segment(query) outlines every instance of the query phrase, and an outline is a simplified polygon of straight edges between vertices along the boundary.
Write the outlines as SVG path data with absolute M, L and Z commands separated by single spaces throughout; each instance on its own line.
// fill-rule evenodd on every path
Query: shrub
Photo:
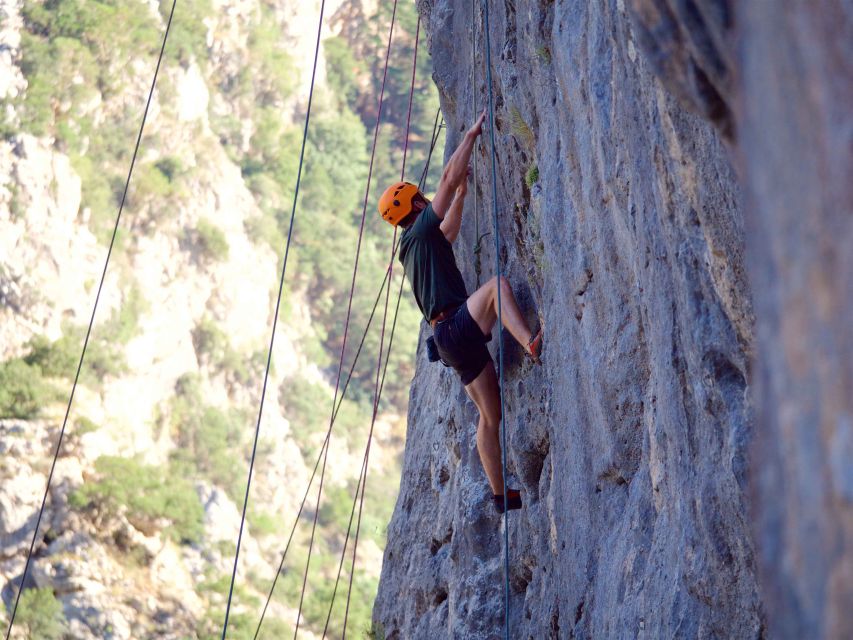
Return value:
M 217 366 L 226 358 L 227 352 L 231 349 L 228 337 L 211 318 L 204 317 L 196 326 L 192 333 L 192 340 L 195 352 L 200 361 Z
M 37 417 L 43 407 L 58 398 L 57 390 L 44 380 L 41 370 L 38 366 L 31 365 L 20 358 L 16 358 L 0 363 L 0 418 L 10 418 L 27 419 Z
M 311 382 L 300 377 L 294 377 L 284 380 L 280 388 L 280 403 L 284 414 L 290 424 L 291 435 L 302 451 L 304 455 L 313 454 L 322 443 L 322 437 L 318 434 L 324 434 L 331 408 L 331 395 L 322 385 Z
M 279 105 L 294 92 L 298 76 L 295 72 L 292 58 L 285 48 L 280 29 L 271 10 L 262 4 L 261 19 L 251 32 L 248 39 L 248 49 L 251 61 L 246 70 L 251 73 L 256 105 Z
M 186 475 L 203 477 L 223 488 L 232 499 L 241 501 L 245 490 L 245 474 L 248 468 L 236 463 L 234 452 L 242 442 L 243 427 L 250 422 L 244 413 L 237 410 L 225 411 L 203 404 L 198 376 L 187 375 L 180 378 L 176 386 L 176 396 L 172 404 L 172 419 L 178 446 L 173 455 L 172 463 Z
M 180 177 L 180 164 L 175 158 L 165 158 L 158 162 L 139 164 L 134 171 L 127 203 L 127 207 L 135 212 L 133 226 L 145 232 L 151 231 L 162 218 L 167 211 L 175 207 L 175 200 L 180 192 L 176 185 Z
M 158 519 L 166 519 L 172 524 L 164 531 L 169 537 L 184 542 L 197 542 L 203 533 L 203 507 L 191 483 L 168 468 L 143 464 L 134 459 L 114 456 L 101 456 L 94 465 L 100 480 L 88 482 L 69 495 L 69 505 L 79 509 L 95 506 L 114 514 L 126 507 L 128 519 L 141 530 L 156 528 Z
M 259 351 L 248 354 L 235 350 L 231 345 L 227 334 L 221 330 L 215 321 L 209 318 L 204 318 L 193 331 L 192 338 L 195 351 L 200 362 L 210 365 L 218 372 L 226 373 L 232 382 L 247 384 L 261 375 L 266 363 L 266 351 Z
M 530 188 L 537 182 L 539 181 L 539 174 L 538 165 L 534 164 L 529 167 L 529 168 L 525 175 L 525 184 Z
M 67 621 L 63 612 L 62 605 L 56 598 L 52 590 L 48 588 L 40 588 L 36 589 L 27 589 L 21 593 L 16 620 L 20 626 L 26 628 L 28 638 L 37 638 L 41 640 L 58 640 L 63 637 L 66 630 Z
M 229 250 L 228 242 L 222 230 L 207 219 L 200 219 L 197 224 L 194 233 L 187 234 L 187 237 L 190 241 L 200 252 L 203 258 L 218 261 L 223 261 L 228 258 Z
M 358 94 L 358 87 L 356 83 L 356 78 L 358 74 L 363 72 L 362 65 L 356 58 L 343 37 L 337 36 L 323 40 L 324 56 L 326 61 L 327 83 L 343 105 L 355 105 Z
M 208 0 L 182 0 L 176 7 L 167 45 L 168 54 L 177 58 L 182 65 L 187 65 L 193 57 L 202 66 L 207 60 L 207 30 L 206 19 L 213 14 L 212 3 Z M 171 0 L 160 0 L 159 9 L 164 22 L 168 19 L 172 4 Z M 157 42 L 162 42 L 162 34 Z
M 37 336 L 31 339 L 28 345 L 30 352 L 24 359 L 27 364 L 38 367 L 45 376 L 50 377 L 72 378 L 75 374 L 82 348 L 82 339 L 78 340 L 76 335 L 65 335 L 52 343 L 46 336 Z
M 381 622 L 375 621 L 371 621 L 371 625 L 366 631 L 366 640 L 386 640 L 386 636 L 385 634 L 384 627 Z
M 286 243 L 286 236 L 280 229 L 274 217 L 263 213 L 261 216 L 249 218 L 245 221 L 244 225 L 246 233 L 254 244 L 259 245 L 263 243 L 267 245 L 277 254 L 283 251 Z

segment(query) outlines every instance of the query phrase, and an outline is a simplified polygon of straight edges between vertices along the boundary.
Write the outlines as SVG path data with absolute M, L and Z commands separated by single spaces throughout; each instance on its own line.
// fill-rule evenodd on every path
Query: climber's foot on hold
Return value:
M 507 492 L 506 506 L 508 510 L 522 509 L 522 502 L 519 490 L 513 489 L 509 489 Z M 504 495 L 493 495 L 492 500 L 497 511 L 500 515 L 504 513 Z
M 540 327 L 536 333 L 529 340 L 527 347 L 528 356 L 537 364 L 541 364 L 541 356 L 544 344 L 543 343 L 543 329 Z

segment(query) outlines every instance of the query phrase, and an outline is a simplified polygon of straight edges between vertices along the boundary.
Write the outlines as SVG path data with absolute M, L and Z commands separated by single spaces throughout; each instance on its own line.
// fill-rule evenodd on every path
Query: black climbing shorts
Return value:
M 487 363 L 491 362 L 491 356 L 485 344 L 491 339 L 491 335 L 485 336 L 469 312 L 467 302 L 458 308 L 452 316 L 436 324 L 434 331 L 434 340 L 440 356 L 445 364 L 454 368 L 460 376 L 463 385 L 467 386 L 482 372 Z

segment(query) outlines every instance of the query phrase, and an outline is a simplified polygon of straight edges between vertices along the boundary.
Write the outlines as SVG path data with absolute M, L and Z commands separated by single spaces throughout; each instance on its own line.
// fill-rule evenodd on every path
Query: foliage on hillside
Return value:
M 376 201 L 387 184 L 399 179 L 406 128 L 416 17 L 414 3 L 401 3 L 398 12 L 370 192 L 364 201 L 390 13 L 386 7 L 324 42 L 328 86 L 318 89 L 312 117 L 284 296 L 285 317 L 291 292 L 299 290 L 310 303 L 311 322 L 318 341 L 301 347 L 323 371 L 325 385 L 293 376 L 281 390 L 281 405 L 304 456 L 312 465 L 328 423 L 348 304 L 363 208 L 367 210 L 343 368 L 346 375 L 387 267 L 394 232 L 376 217 Z M 208 30 L 214 17 L 210 0 L 178 2 L 157 91 L 158 125 L 148 125 L 126 202 L 113 262 L 134 251 L 137 238 L 164 232 L 205 176 L 204 144 L 220 144 L 239 169 L 262 214 L 246 224 L 249 237 L 272 248 L 281 261 L 289 228 L 302 132 L 301 113 L 290 123 L 298 74 L 273 6 L 263 3 L 250 21 L 241 60 L 226 72 L 213 61 Z M 21 67 L 28 84 L 25 94 L 10 104 L 19 122 L 5 122 L 0 132 L 7 139 L 22 131 L 49 139 L 57 150 L 68 155 L 82 182 L 81 216 L 101 243 L 109 242 L 150 78 L 172 2 L 161 0 L 157 9 L 135 0 L 25 0 Z M 72 508 L 111 515 L 122 514 L 141 528 L 156 531 L 185 544 L 200 540 L 202 511 L 193 483 L 201 480 L 219 486 L 237 503 L 242 502 L 247 469 L 245 459 L 255 407 L 211 405 L 203 400 L 201 377 L 191 372 L 179 380 L 173 400 L 150 420 L 165 429 L 176 446 L 167 463 L 155 467 L 127 457 L 100 457 L 93 475 L 68 498 Z M 0 363 L 0 417 L 34 418 L 47 406 L 64 402 L 78 363 L 86 327 L 67 325 L 58 341 L 37 335 L 22 356 Z M 104 381 L 127 371 L 124 351 L 149 309 L 138 285 L 126 274 L 122 305 L 93 328 L 80 381 L 97 392 Z M 309 629 L 322 629 L 356 489 L 354 478 L 346 486 L 330 487 L 319 514 L 320 535 L 312 562 L 312 581 L 319 584 L 306 595 L 305 615 Z M 212 376 L 224 376 L 229 385 L 255 389 L 262 377 L 265 353 L 237 351 L 227 333 L 211 318 L 203 318 L 191 336 L 201 366 Z M 168 83 L 196 64 L 211 91 L 229 107 L 223 110 L 211 99 L 208 118 L 215 140 L 202 140 L 187 155 L 172 138 L 178 124 L 162 124 L 176 113 L 176 89 Z M 337 430 L 352 452 L 363 450 L 372 414 L 382 303 L 337 420 Z M 404 414 L 420 316 L 404 290 L 380 409 Z M 426 160 L 438 100 L 431 83 L 426 46 L 421 46 L 405 178 L 416 183 Z M 201 267 L 228 260 L 233 248 L 218 221 L 204 217 L 178 233 L 179 244 Z M 389 468 L 387 477 L 369 479 L 361 538 L 381 547 L 393 504 L 396 470 Z M 377 579 L 356 573 L 348 629 L 359 634 L 367 628 Z M 295 548 L 275 597 L 293 608 L 298 600 L 305 554 Z M 250 524 L 257 533 L 281 532 L 289 518 L 250 507 Z M 199 625 L 197 637 L 213 637 L 222 612 L 214 605 Z M 48 593 L 28 594 L 48 622 L 55 618 Z M 254 632 L 253 621 L 236 616 L 229 635 Z M 341 635 L 343 598 L 340 588 L 331 629 Z M 225 589 L 216 576 L 199 590 L 219 593 Z M 395 260 L 391 313 L 402 274 Z M 285 623 L 270 618 L 269 629 L 285 629 Z M 101 426 L 86 421 L 88 431 Z M 257 593 L 269 585 L 254 584 Z

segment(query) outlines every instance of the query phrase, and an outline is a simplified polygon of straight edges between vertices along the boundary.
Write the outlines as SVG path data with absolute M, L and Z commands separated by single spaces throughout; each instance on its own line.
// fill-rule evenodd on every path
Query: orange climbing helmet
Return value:
M 382 218 L 394 226 L 396 226 L 413 211 L 414 197 L 420 192 L 416 185 L 406 182 L 398 182 L 391 185 L 383 194 L 379 200 L 378 209 Z

